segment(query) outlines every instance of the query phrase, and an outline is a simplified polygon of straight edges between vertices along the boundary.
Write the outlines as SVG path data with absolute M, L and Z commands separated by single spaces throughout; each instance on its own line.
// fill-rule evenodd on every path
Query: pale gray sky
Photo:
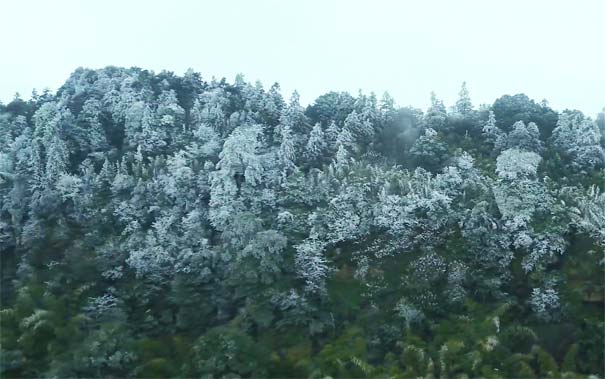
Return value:
M 538 101 L 546 98 L 555 109 L 576 108 L 593 117 L 605 104 L 605 0 L 575 0 L 439 1 L 433 0 L 401 1 L 332 1 L 326 0 L 284 1 L 234 0 L 196 1 L 156 0 L 50 1 L 15 0 L 2 2 L 0 16 L 3 55 L 0 61 L 0 100 L 7 103 L 17 91 L 27 98 L 34 87 L 56 90 L 76 67 L 137 66 L 158 72 L 165 69 L 181 74 L 190 67 L 207 79 L 216 76 L 232 80 L 239 71 L 250 81 L 260 80 L 267 87 L 277 80 L 286 97 L 296 88 L 305 104 L 329 90 L 376 92 L 379 96 L 387 89 L 399 104 L 426 108 L 432 90 L 449 105 L 455 101 L 461 82 L 466 80 L 474 103 L 490 103 L 502 95 L 523 92 Z

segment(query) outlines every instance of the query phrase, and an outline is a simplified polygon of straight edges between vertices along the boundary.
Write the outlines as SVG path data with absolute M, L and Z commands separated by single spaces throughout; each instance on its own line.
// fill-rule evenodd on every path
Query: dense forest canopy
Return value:
M 109 67 L 98 70 L 78 68 L 55 94 L 47 91 L 0 106 L 1 376 L 6 377 L 378 377 L 390 378 L 433 377 L 604 377 L 605 111 L 594 120 L 575 110 L 556 111 L 521 94 L 503 96 L 490 105 L 474 106 L 465 83 L 456 102 L 450 109 L 433 93 L 428 110 L 397 106 L 393 97 L 333 92 L 322 95 L 305 109 L 296 92 L 285 100 L 277 83 L 267 89 L 238 75 L 234 82 L 206 80 L 191 70 L 182 75 Z

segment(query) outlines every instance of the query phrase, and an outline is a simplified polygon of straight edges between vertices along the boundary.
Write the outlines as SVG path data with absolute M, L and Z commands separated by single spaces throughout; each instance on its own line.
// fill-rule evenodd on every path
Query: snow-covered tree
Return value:
M 447 151 L 447 147 L 433 128 L 427 128 L 422 136 L 417 139 L 410 150 L 410 154 L 415 157 L 419 165 L 430 170 L 437 170 L 441 165 L 445 157 Z
M 536 175 L 538 167 L 542 159 L 539 155 L 533 152 L 524 151 L 514 148 L 510 149 L 507 149 L 498 156 L 496 164 L 496 172 L 500 178 L 511 180 L 529 178 L 534 178 Z
M 356 142 L 361 145 L 366 145 L 372 142 L 372 139 L 374 135 L 374 130 L 372 125 L 369 120 L 360 117 L 355 110 L 348 115 L 344 122 L 344 129 L 348 129 L 355 139 Z
M 331 121 L 325 133 L 326 142 L 328 151 L 331 155 L 335 153 L 338 148 L 337 143 L 339 134 L 341 129 L 338 126 L 335 121 Z
M 211 173 L 210 180 L 211 185 L 209 208 L 209 220 L 216 229 L 222 232 L 228 243 L 237 246 L 241 246 L 258 231 L 260 225 L 254 204 L 258 201 L 257 187 L 262 184 L 264 168 L 260 154 L 261 144 L 260 137 L 262 133 L 261 127 L 257 125 L 249 125 L 236 128 L 226 140 L 219 156 L 219 161 L 216 166 L 217 170 Z
M 455 105 L 456 112 L 464 116 L 468 116 L 472 111 L 473 107 L 466 84 L 466 82 L 463 82 L 459 93 L 459 97 Z
M 544 321 L 549 321 L 556 320 L 560 309 L 560 298 L 558 293 L 554 287 L 553 282 L 548 282 L 545 288 L 533 288 L 530 299 L 530 304 L 532 309 L 538 318 Z
M 482 130 L 485 137 L 488 142 L 494 147 L 498 150 L 502 149 L 506 144 L 506 133 L 496 126 L 496 120 L 494 112 L 490 110 L 489 113 L 488 120 L 484 126 Z
M 66 173 L 69 163 L 69 153 L 66 144 L 59 137 L 55 135 L 46 147 L 46 155 L 45 178 L 47 184 L 53 183 L 60 178 L 62 174 Z
M 326 142 L 323 130 L 320 123 L 316 123 L 313 128 L 309 136 L 306 146 L 304 156 L 307 160 L 313 163 L 319 162 L 324 155 L 326 151 Z
M 171 140 L 175 142 L 179 140 L 178 135 L 184 132 L 185 124 L 185 110 L 179 105 L 175 90 L 165 90 L 159 96 L 157 109 L 155 113 L 159 123 L 162 127 L 162 128 L 167 130 L 167 135 L 170 136 Z
M 297 140 L 309 132 L 308 122 L 304 114 L 304 110 L 300 104 L 300 97 L 298 92 L 294 91 L 287 106 L 283 107 L 280 115 L 279 124 L 276 130 L 279 138 L 282 131 L 286 126 L 290 128 L 291 131 Z M 301 141 L 297 141 L 297 143 Z
M 77 125 L 74 129 L 76 134 L 75 137 L 79 150 L 86 154 L 99 153 L 108 149 L 108 142 L 105 131 L 101 123 L 102 104 L 97 99 L 90 99 L 85 102 L 81 111 L 78 116 Z
M 605 247 L 605 192 L 600 190 L 597 186 L 594 185 L 590 187 L 585 196 L 580 199 L 580 209 L 582 213 L 582 217 L 580 224 L 583 229 L 595 238 L 595 239 L 601 246 Z
M 573 166 L 582 169 L 590 169 L 599 168 L 605 166 L 605 152 L 601 142 L 602 135 L 598 127 L 595 122 L 579 117 L 574 117 L 564 113 L 560 115 L 557 126 L 554 130 L 551 138 L 554 145 L 563 155 L 571 160 Z
M 296 166 L 295 162 L 296 158 L 295 142 L 289 125 L 285 124 L 281 131 L 281 141 L 279 149 L 277 154 L 278 162 L 281 172 L 281 181 L 285 181 L 290 173 L 296 170 Z
M 427 127 L 437 130 L 441 130 L 445 127 L 447 119 L 447 113 L 446 108 L 442 101 L 437 98 L 434 92 L 431 92 L 431 104 L 427 111 L 425 115 L 425 120 Z
M 507 136 L 507 148 L 514 148 L 539 153 L 543 150 L 543 144 L 540 138 L 540 134 L 537 125 L 532 122 L 526 125 L 523 121 L 518 121 L 513 126 L 513 128 Z
M 295 246 L 296 252 L 295 261 L 298 275 L 304 280 L 306 291 L 313 293 L 324 293 L 325 289 L 325 281 L 330 270 L 328 263 L 324 255 L 325 243 L 316 238 L 310 238 L 305 240 L 301 243 Z

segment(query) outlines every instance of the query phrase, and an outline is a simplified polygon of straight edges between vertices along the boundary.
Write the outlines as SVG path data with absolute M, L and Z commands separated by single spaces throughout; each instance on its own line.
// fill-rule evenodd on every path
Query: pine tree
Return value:
M 295 145 L 292 133 L 289 125 L 287 124 L 282 128 L 281 135 L 281 141 L 280 146 L 278 152 L 278 159 L 281 172 L 281 180 L 282 182 L 286 181 L 289 174 L 296 170 L 296 166 L 295 162 L 296 158 Z
M 466 82 L 463 82 L 459 94 L 459 98 L 456 102 L 455 106 L 456 112 L 464 116 L 468 116 L 472 112 L 473 108 L 472 104 L 466 84 Z
M 441 130 L 445 127 L 447 118 L 447 114 L 445 106 L 442 101 L 437 98 L 434 92 L 431 92 L 431 105 L 427 111 L 425 115 L 425 120 L 427 127 L 431 128 L 435 130 Z
M 527 125 L 522 121 L 518 121 L 513 126 L 513 128 L 507 137 L 507 142 L 506 144 L 507 148 L 516 148 L 528 151 L 532 151 L 538 153 L 542 152 L 543 144 L 540 138 L 539 131 L 535 123 L 531 122 Z
M 311 132 L 308 140 L 306 146 L 304 156 L 311 164 L 315 164 L 320 161 L 325 153 L 326 147 L 326 143 L 324 133 L 320 123 L 316 123 L 313 128 Z

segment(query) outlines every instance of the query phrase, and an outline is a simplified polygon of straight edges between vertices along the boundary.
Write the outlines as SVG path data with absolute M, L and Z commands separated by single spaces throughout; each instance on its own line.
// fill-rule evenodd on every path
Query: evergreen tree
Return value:
M 321 161 L 326 151 L 326 143 L 324 133 L 322 129 L 321 124 L 316 123 L 313 128 L 311 132 L 308 140 L 306 145 L 304 157 L 312 164 L 316 164 Z
M 464 116 L 468 116 L 473 111 L 473 107 L 466 84 L 466 82 L 463 82 L 459 93 L 459 97 L 455 105 L 456 112 Z

